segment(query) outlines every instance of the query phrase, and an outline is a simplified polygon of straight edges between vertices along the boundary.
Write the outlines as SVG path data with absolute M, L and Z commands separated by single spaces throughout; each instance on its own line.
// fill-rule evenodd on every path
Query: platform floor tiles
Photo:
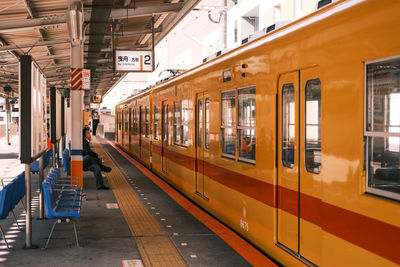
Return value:
M 113 168 L 112 172 L 108 173 L 105 181 L 111 186 L 112 190 L 96 190 L 94 177 L 91 172 L 84 172 L 84 186 L 87 196 L 87 200 L 83 202 L 81 218 L 77 223 L 78 235 L 81 247 L 76 247 L 72 223 L 57 224 L 54 233 L 47 250 L 43 249 L 51 228 L 53 220 L 39 220 L 39 183 L 37 174 L 32 176 L 33 244 L 40 248 L 34 249 L 24 249 L 25 239 L 25 232 L 19 231 L 11 216 L 7 219 L 0 222 L 13 249 L 8 251 L 3 241 L 0 242 L 0 266 L 119 266 L 251 266 L 248 262 L 218 236 L 185 210 L 109 144 L 94 141 L 97 152 L 105 157 L 105 163 Z M 17 205 L 17 212 L 18 220 L 23 228 L 25 227 L 25 215 L 21 205 Z

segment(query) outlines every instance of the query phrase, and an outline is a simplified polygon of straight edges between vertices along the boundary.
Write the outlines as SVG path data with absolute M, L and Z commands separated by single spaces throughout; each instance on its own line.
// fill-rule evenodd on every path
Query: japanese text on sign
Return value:
M 115 67 L 116 71 L 138 71 L 136 72 L 145 71 L 152 71 L 153 69 L 152 51 L 118 51 L 118 49 L 115 53 Z

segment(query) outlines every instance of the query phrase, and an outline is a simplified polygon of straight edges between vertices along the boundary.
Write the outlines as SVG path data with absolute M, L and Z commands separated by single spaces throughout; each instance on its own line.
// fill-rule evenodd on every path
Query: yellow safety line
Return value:
M 99 143 L 93 140 L 93 144 L 98 154 L 104 158 L 104 164 L 111 167 L 112 171 L 106 174 L 106 176 L 116 198 L 119 206 L 132 233 L 138 246 L 142 258 L 144 262 L 145 266 L 187 266 L 187 265 L 168 236 L 166 232 L 162 230 L 152 216 L 143 205 L 138 198 L 131 187 L 105 151 Z

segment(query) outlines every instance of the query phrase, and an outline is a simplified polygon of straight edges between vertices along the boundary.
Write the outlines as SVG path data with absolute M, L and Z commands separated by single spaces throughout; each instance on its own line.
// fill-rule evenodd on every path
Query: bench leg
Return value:
M 73 221 L 73 225 L 75 234 L 75 236 L 77 247 L 81 247 L 79 245 L 77 232 L 76 227 L 75 221 Z
M 0 230 L 4 240 L 8 249 L 10 249 L 9 245 L 6 239 L 5 235 L 1 226 L 0 224 Z
M 14 219 L 15 223 L 16 222 L 18 228 L 21 232 L 25 232 L 24 231 L 19 225 L 16 217 L 14 211 L 11 211 L 13 215 Z
M 56 225 L 56 223 L 57 223 L 61 220 L 59 219 L 55 221 L 53 225 L 49 236 L 45 245 L 44 249 L 47 249 L 50 239 L 53 233 L 54 229 Z

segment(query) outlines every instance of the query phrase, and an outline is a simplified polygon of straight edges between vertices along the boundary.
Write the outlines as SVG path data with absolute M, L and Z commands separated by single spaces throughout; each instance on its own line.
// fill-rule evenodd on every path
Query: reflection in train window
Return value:
M 305 99 L 306 103 L 305 106 L 305 121 L 306 119 L 305 126 L 306 126 L 305 131 L 306 138 L 305 143 L 305 162 L 306 170 L 309 172 L 319 174 L 321 167 L 321 83 L 319 79 L 313 79 L 307 81 L 305 91 Z
M 221 136 L 222 154 L 228 157 L 235 158 L 236 153 L 235 152 L 235 109 L 236 101 L 235 90 L 226 91 L 221 93 Z
M 154 139 L 157 140 L 158 138 L 158 129 L 159 117 L 159 113 L 158 106 L 156 105 L 154 105 Z
M 121 112 L 118 112 L 117 118 L 118 122 L 118 130 L 122 131 L 121 130 L 122 124 Z
M 256 117 L 256 89 L 257 88 L 253 87 L 238 89 L 238 136 L 239 156 L 239 160 L 250 162 L 254 163 L 256 154 L 256 139 L 255 135 Z
M 295 92 L 293 82 L 288 84 L 284 84 L 282 88 L 282 163 L 285 167 L 292 168 L 294 165 L 294 156 L 295 134 Z
M 174 104 L 174 112 L 173 129 L 174 139 L 174 143 L 179 145 L 180 143 L 180 136 L 181 138 L 180 132 L 181 114 L 181 102 L 179 101 L 175 101 Z
M 124 119 L 125 122 L 124 125 L 125 123 L 124 127 L 124 131 L 128 133 L 129 133 L 129 111 L 130 110 L 126 109 Z
M 136 136 L 138 133 L 138 115 L 137 108 L 134 108 L 133 111 L 133 132 Z
M 168 117 L 169 109 L 168 105 L 163 105 L 162 114 L 162 126 L 163 124 L 162 131 L 162 140 L 168 142 L 169 136 L 169 131 L 168 127 L 169 127 L 168 121 Z
M 148 137 L 149 133 L 149 126 L 150 118 L 149 111 L 149 107 L 146 106 L 145 109 L 145 136 Z
M 188 101 L 189 100 L 185 99 L 181 101 L 181 142 L 183 146 L 187 146 L 189 142 L 188 139 L 188 134 L 189 126 L 188 128 L 189 118 L 189 112 L 188 107 L 189 109 Z
M 367 186 L 366 191 L 372 193 L 395 199 L 400 200 L 400 58 L 398 58 L 367 64 L 366 65 L 366 108 L 365 112 L 366 118 L 365 132 L 366 146 L 366 154 Z
M 205 101 L 205 148 L 209 149 L 210 145 L 210 140 L 209 136 L 210 128 L 210 114 L 209 107 L 210 103 L 209 98 L 206 98 Z
M 130 134 L 133 135 L 134 133 L 133 120 L 134 122 L 134 109 L 130 109 Z
M 198 147 L 202 147 L 203 125 L 203 101 L 202 99 L 198 99 L 198 138 L 197 143 Z

